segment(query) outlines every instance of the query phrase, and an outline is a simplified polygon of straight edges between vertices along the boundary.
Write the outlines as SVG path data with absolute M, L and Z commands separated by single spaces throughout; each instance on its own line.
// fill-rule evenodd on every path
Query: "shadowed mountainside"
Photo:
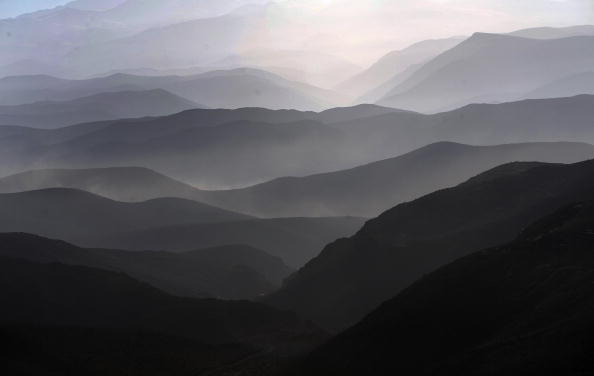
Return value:
M 378 308 L 357 325 L 336 337 L 309 356 L 302 374 L 345 375 L 403 373 L 411 375 L 510 375 L 519 371 L 531 375 L 584 375 L 594 370 L 591 358 L 594 348 L 594 253 L 594 206 L 591 201 L 566 207 L 538 221 L 523 231 L 516 240 L 506 245 L 471 254 L 429 274 Z
M 574 201 L 594 198 L 594 161 L 588 161 L 569 165 L 526 163 L 515 163 L 501 166 L 477 176 L 458 186 L 433 193 L 408 203 L 400 204 L 367 223 L 356 235 L 348 239 L 340 239 L 326 247 L 319 256 L 312 260 L 291 277 L 282 289 L 268 298 L 268 302 L 276 306 L 291 309 L 328 327 L 339 331 L 357 322 L 383 301 L 393 296 L 423 275 L 470 252 L 510 241 L 525 227 L 538 218 Z
M 70 266 L 58 263 L 44 264 L 2 257 L 0 264 L 0 290 L 4 303 L 0 316 L 0 336 L 11 344 L 11 349 L 18 349 L 16 356 L 3 362 L 9 367 L 16 367 L 21 374 L 55 374 L 56 370 L 90 369 L 99 374 L 122 363 L 128 365 L 127 370 L 144 368 L 131 362 L 135 353 L 142 358 L 152 353 L 156 356 L 151 362 L 158 367 L 150 371 L 159 374 L 195 374 L 205 372 L 207 367 L 217 367 L 227 362 L 233 363 L 257 354 L 268 354 L 275 359 L 294 348 L 307 348 L 324 338 L 322 332 L 288 312 L 283 312 L 254 302 L 183 298 L 172 296 L 120 273 L 79 266 Z M 132 353 L 113 354 L 112 347 L 128 350 Z M 81 338 L 82 332 L 93 336 L 92 342 Z M 34 355 L 24 363 L 23 355 L 30 352 Z M 97 363 L 101 358 L 107 362 L 102 365 Z M 43 334 L 50 334 L 52 338 L 43 338 Z M 84 354 L 92 354 L 92 358 L 86 358 Z M 135 342 L 123 344 L 126 340 Z

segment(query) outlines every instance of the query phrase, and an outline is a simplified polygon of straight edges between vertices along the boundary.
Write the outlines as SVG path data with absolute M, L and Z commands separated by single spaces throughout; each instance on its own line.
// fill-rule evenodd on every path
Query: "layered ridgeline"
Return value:
M 24 232 L 67 241 L 85 247 L 99 247 L 131 250 L 188 251 L 204 248 L 236 244 L 248 245 L 280 258 L 291 267 L 299 267 L 317 254 L 323 245 L 337 238 L 353 234 L 363 223 L 365 219 L 350 217 L 259 219 L 210 206 L 196 201 L 177 198 L 162 198 L 133 203 L 115 201 L 80 190 L 64 188 L 51 188 L 34 191 L 0 194 L 0 232 Z
M 195 103 L 161 89 L 155 89 L 146 91 L 130 91 L 101 93 L 68 101 L 48 101 L 17 105 L 6 105 L 0 106 L 0 124 L 25 126 L 37 128 L 54 128 L 88 122 L 127 118 L 168 115 L 191 109 L 205 107 Z
M 401 50 L 393 51 L 385 55 L 367 69 L 348 79 L 336 87 L 337 91 L 347 93 L 356 97 L 360 97 L 363 102 L 367 99 L 371 98 L 374 92 L 380 92 L 382 87 L 389 87 L 386 92 L 391 88 L 397 86 L 399 78 L 404 76 L 412 67 L 418 67 L 461 42 L 464 38 L 448 38 L 446 39 L 441 39 L 421 41 Z M 383 92 L 381 96 L 387 93 Z
M 375 103 L 391 93 L 400 91 L 399 86 L 410 78 L 426 64 L 437 64 L 431 61 L 442 59 L 441 54 L 447 54 L 447 52 L 468 38 L 466 37 L 450 37 L 452 38 L 420 41 L 404 49 L 391 52 L 382 57 L 368 68 L 337 86 L 337 90 L 346 92 L 357 97 L 357 102 L 368 103 Z M 509 36 L 545 40 L 594 35 L 594 26 L 588 25 L 558 28 L 547 27 L 518 30 L 507 34 Z M 583 84 L 567 88 L 565 95 L 557 95 L 553 97 L 568 96 L 591 93 L 591 86 Z M 521 69 L 522 61 L 516 68 Z M 584 92 L 583 87 L 589 88 Z M 545 98 L 538 95 L 536 98 Z
M 571 163 L 594 158 L 594 146 L 589 144 L 571 143 L 532 143 L 491 146 L 473 146 L 448 142 L 432 144 L 401 156 L 376 162 L 351 169 L 302 177 L 281 178 L 251 187 L 224 191 L 204 191 L 200 193 L 201 200 L 221 207 L 260 216 L 334 216 L 349 215 L 369 217 L 377 216 L 387 208 L 422 196 L 431 192 L 458 184 L 479 173 L 504 163 L 519 161 L 530 161 Z M 0 180 L 1 189 L 7 180 Z
M 94 167 L 139 165 L 159 170 L 159 166 L 169 174 L 177 170 L 186 181 L 197 182 L 207 186 L 214 185 L 225 186 L 257 182 L 286 173 L 315 171 L 333 168 L 337 162 L 345 166 L 350 166 L 355 155 L 341 162 L 336 157 L 328 158 L 337 147 L 345 142 L 343 133 L 325 123 L 349 119 L 357 119 L 387 113 L 395 110 L 374 106 L 358 106 L 353 108 L 339 108 L 319 113 L 290 110 L 273 111 L 259 108 L 246 108 L 235 110 L 193 110 L 165 117 L 111 121 L 85 124 L 48 131 L 14 127 L 0 127 L 0 141 L 3 155 L 1 169 L 23 170 L 23 166 L 48 167 L 55 162 L 57 167 Z M 72 152 L 85 154 L 81 159 L 66 157 Z M 348 156 L 345 148 L 343 156 Z M 194 176 L 186 180 L 189 174 Z
M 504 163 L 519 161 L 529 161 L 571 163 L 594 158 L 594 146 L 581 143 L 533 143 L 492 146 L 474 146 L 445 142 L 429 145 L 405 155 L 346 170 L 303 177 L 286 177 L 243 189 L 216 191 L 203 191 L 148 169 L 127 167 L 118 168 L 35 170 L 0 178 L 0 193 L 7 193 L 60 187 L 80 189 L 116 200 L 134 202 L 163 197 L 177 197 L 201 201 L 226 209 L 263 217 L 330 216 L 352 216 L 373 217 L 392 206 L 459 183 L 479 173 Z
M 594 53 L 590 47 L 594 40 L 594 36 L 582 35 L 556 39 L 543 39 L 525 38 L 508 35 L 477 33 L 471 37 L 422 66 L 378 101 L 379 104 L 423 112 L 436 112 L 463 106 L 470 103 L 483 102 L 495 103 L 520 99 L 536 89 L 557 80 L 583 72 L 591 72 L 594 61 Z M 573 95 L 583 93 L 574 91 Z
M 594 142 L 594 131 L 591 120 L 594 113 L 594 96 L 583 95 L 569 98 L 530 100 L 494 105 L 471 105 L 450 112 L 428 115 L 370 106 L 337 109 L 320 113 L 255 109 L 225 110 L 192 110 L 165 117 L 91 123 L 53 130 L 38 130 L 14 127 L 0 127 L 0 172 L 3 176 L 31 169 L 56 168 L 80 168 L 126 166 L 147 167 L 203 188 L 224 188 L 250 185 L 285 176 L 301 176 L 344 169 L 396 156 L 437 141 L 450 141 L 478 145 L 487 145 L 524 142 L 564 141 Z M 361 110 L 365 115 L 356 115 Z
M 183 74 L 225 68 L 256 67 L 279 73 L 286 77 L 327 87 L 331 87 L 359 72 L 361 68 L 344 57 L 340 57 L 323 50 L 308 48 L 300 43 L 285 43 L 279 48 L 278 39 L 288 40 L 278 35 L 283 30 L 273 31 L 270 36 L 261 35 L 264 43 L 246 48 L 246 38 L 261 31 L 261 26 L 269 21 L 271 13 L 286 15 L 288 23 L 296 21 L 293 11 L 283 3 L 260 0 L 224 0 L 213 2 L 198 0 L 171 0 L 165 5 L 160 1 L 128 0 L 111 9 L 106 6 L 65 6 L 24 15 L 11 19 L 0 20 L 0 29 L 7 33 L 0 46 L 0 52 L 4 58 L 0 66 L 0 77 L 21 74 L 49 74 L 71 77 L 86 77 L 109 72 L 135 71 Z
M 282 312 L 260 304 L 244 301 L 229 301 L 175 297 L 120 273 L 81 266 L 75 266 L 56 263 L 39 263 L 2 257 L 0 264 L 0 293 L 3 298 L 3 308 L 0 313 L 0 337 L 7 346 L 3 353 L 3 369 L 9 372 L 29 374 L 106 374 L 121 375 L 135 373 L 154 375 L 186 375 L 199 374 L 257 356 L 269 356 L 274 360 L 290 352 L 311 346 L 322 337 L 319 331 L 289 312 Z
M 518 238 L 509 244 L 471 254 L 431 273 L 376 309 L 357 325 L 336 337 L 309 356 L 300 373 L 306 375 L 351 375 L 403 373 L 409 375 L 507 375 L 517 373 L 547 375 L 583 375 L 593 371 L 592 356 L 594 349 L 594 203 L 586 202 L 569 206 L 541 219 L 523 231 Z
M 221 108 L 262 107 L 277 109 L 288 108 L 306 110 L 321 110 L 344 103 L 344 98 L 337 93 L 312 86 L 304 83 L 288 80 L 272 73 L 253 68 L 237 68 L 239 69 L 220 70 L 185 76 L 147 76 L 119 73 L 101 77 L 78 80 L 61 79 L 50 76 L 17 76 L 0 79 L 0 105 L 16 105 L 42 101 L 74 101 L 73 106 L 81 106 L 81 98 L 100 94 L 105 95 L 110 92 L 154 90 L 165 90 L 190 102 L 198 103 L 189 108 L 202 107 Z M 151 113 L 149 97 L 146 101 L 147 116 Z M 132 98 L 123 100 L 133 104 L 136 99 Z M 96 100 L 101 106 L 106 107 L 105 101 Z M 37 109 L 40 105 L 31 109 Z
M 438 191 L 408 203 L 401 204 L 370 221 L 353 237 L 339 240 L 327 246 L 322 253 L 293 275 L 281 289 L 268 298 L 268 302 L 276 306 L 291 309 L 331 329 L 343 329 L 357 322 L 381 303 L 390 298 L 425 274 L 472 251 L 510 241 L 525 227 L 538 218 L 572 202 L 594 198 L 594 162 L 589 161 L 569 165 L 528 163 L 514 163 L 495 168 L 453 188 Z
M 132 277 L 149 284 L 173 295 L 195 297 L 216 297 L 226 299 L 252 299 L 271 292 L 281 285 L 283 279 L 293 271 L 278 258 L 271 256 L 265 252 L 248 246 L 238 245 L 230 245 L 179 253 L 163 252 L 136 252 L 101 249 L 84 249 L 64 242 L 21 233 L 0 234 L 0 256 L 27 260 L 42 263 L 58 263 L 85 266 L 125 273 Z

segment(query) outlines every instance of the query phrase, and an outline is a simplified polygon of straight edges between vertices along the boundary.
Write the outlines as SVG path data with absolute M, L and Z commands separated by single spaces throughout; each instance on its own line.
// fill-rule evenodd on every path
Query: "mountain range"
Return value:
M 535 39 L 496 34 L 476 33 L 473 36 L 435 58 L 420 68 L 404 81 L 383 97 L 378 103 L 387 106 L 424 112 L 435 112 L 447 110 L 478 102 L 502 102 L 515 100 L 540 87 L 567 76 L 590 71 L 594 61 L 592 50 L 586 47 L 592 44 L 593 36 L 578 36 L 556 39 Z
M 275 217 L 316 215 L 321 216 L 341 216 L 346 215 L 368 217 L 377 216 L 387 208 L 419 197 L 437 190 L 456 185 L 481 172 L 505 163 L 519 161 L 533 161 L 570 163 L 594 158 L 594 148 L 591 144 L 569 143 L 533 143 L 490 146 L 473 146 L 448 142 L 441 142 L 426 146 L 401 156 L 345 170 L 302 177 L 281 178 L 247 188 L 222 191 L 202 191 L 197 195 L 202 201 L 224 208 L 254 215 Z M 0 179 L 0 189 L 4 183 Z
M 346 169 L 394 157 L 438 141 L 449 141 L 474 145 L 493 145 L 509 143 L 570 141 L 581 142 L 594 142 L 593 128 L 590 120 L 593 114 L 594 96 L 582 95 L 577 97 L 530 100 L 500 104 L 475 104 L 444 113 L 429 115 L 370 106 L 337 109 L 320 113 L 255 109 L 223 110 L 194 110 L 164 117 L 90 123 L 48 131 L 0 126 L 0 175 L 8 175 L 32 169 L 117 167 L 136 166 L 149 168 L 204 189 L 214 189 L 244 187 L 281 177 L 293 176 L 297 177 Z
M 568 142 L 511 144 L 492 146 L 473 146 L 448 142 L 441 142 L 426 146 L 404 155 L 345 170 L 302 177 L 287 177 L 241 189 L 212 191 L 201 190 L 148 169 L 128 167 L 115 168 L 34 170 L 0 178 L 0 193 L 28 191 L 51 188 L 70 188 L 83 190 L 120 201 L 136 202 L 163 197 L 173 197 L 195 200 L 233 211 L 263 217 L 347 216 L 372 217 L 379 215 L 386 208 L 462 182 L 476 174 L 504 163 L 519 161 L 529 161 L 571 163 L 594 158 L 594 147 L 589 144 Z
M 119 73 L 86 79 L 73 80 L 46 76 L 13 76 L 0 79 L 0 103 L 6 105 L 15 105 L 43 101 L 70 101 L 79 99 L 71 105 L 78 105 L 82 98 L 101 94 L 104 98 L 110 92 L 154 90 L 161 89 L 185 98 L 185 107 L 179 110 L 202 107 L 219 108 L 264 107 L 275 109 L 290 109 L 321 110 L 344 103 L 346 99 L 337 93 L 302 83 L 288 80 L 274 74 L 257 69 L 240 68 L 240 69 L 219 70 L 184 76 L 147 76 Z M 129 105 L 133 106 L 135 99 L 131 96 Z M 146 108 L 151 108 L 151 102 L 147 101 Z M 100 108 L 105 107 L 105 103 L 99 102 Z M 149 110 L 144 116 L 152 115 Z M 196 102 L 189 106 L 188 101 Z M 110 109 L 117 105 L 112 103 Z
M 363 223 L 365 219 L 352 217 L 260 219 L 220 209 L 192 200 L 176 198 L 162 198 L 132 203 L 115 201 L 80 190 L 61 188 L 51 188 L 42 190 L 0 194 L 0 204 L 4 209 L 0 215 L 0 232 L 24 232 L 67 241 L 83 247 L 123 249 L 141 251 L 147 250 L 162 251 L 191 251 L 196 249 L 241 244 L 262 250 L 281 259 L 291 267 L 299 267 L 317 254 L 323 246 L 334 239 L 354 233 Z
M 461 1 L 394 2 L 335 0 L 72 0 L 55 7 L 0 20 L 0 341 L 0 373 L 9 375 L 224 376 L 410 375 L 415 376 L 594 375 L 594 26 L 537 27 L 509 32 L 508 25 L 567 25 L 590 21 L 580 5 L 554 0 L 547 5 Z M 3 7 L 15 15 L 23 4 Z

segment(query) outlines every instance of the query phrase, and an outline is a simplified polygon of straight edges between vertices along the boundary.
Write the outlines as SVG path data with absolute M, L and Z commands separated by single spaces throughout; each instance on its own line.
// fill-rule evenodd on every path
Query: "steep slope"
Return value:
M 415 65 L 423 64 L 456 45 L 461 42 L 464 38 L 449 38 L 447 39 L 441 39 L 422 41 L 414 44 L 404 49 L 390 52 L 381 58 L 367 69 L 342 83 L 335 88 L 339 91 L 348 93 L 353 96 L 359 97 L 390 80 L 395 76 L 403 72 L 408 68 Z
M 144 91 L 114 92 L 98 94 L 69 101 L 55 102 L 40 102 L 11 106 L 0 106 L 0 124 L 17 125 L 40 128 L 55 128 L 87 122 L 149 116 L 162 116 L 180 112 L 186 110 L 204 107 L 161 89 L 154 90 Z
M 304 177 L 282 178 L 248 188 L 225 191 L 202 191 L 199 195 L 203 201 L 228 209 L 260 216 L 276 217 L 287 216 L 335 216 L 348 215 L 368 217 L 376 216 L 389 207 L 459 183 L 481 172 L 504 163 L 519 161 L 531 161 L 572 163 L 594 158 L 594 145 L 573 143 L 549 143 L 513 144 L 494 146 L 473 146 L 443 142 L 427 146 L 401 156 L 346 170 Z
M 320 255 L 292 276 L 281 290 L 268 298 L 268 302 L 280 307 L 289 308 L 330 328 L 343 329 L 357 322 L 383 301 L 391 297 L 423 275 L 472 251 L 510 241 L 528 224 L 562 206 L 575 201 L 594 198 L 594 161 L 588 161 L 569 165 L 552 165 L 529 163 L 517 163 L 498 167 L 453 188 L 438 191 L 411 202 L 398 205 L 368 223 L 353 237 L 339 240 L 327 246 Z
M 79 190 L 57 188 L 51 189 L 0 195 L 0 205 L 3 209 L 0 215 L 0 232 L 25 232 L 67 240 L 77 240 L 92 236 L 100 237 L 117 232 L 146 229 L 154 227 L 187 224 L 212 223 L 250 219 L 250 217 L 214 207 L 194 201 L 172 198 L 163 198 L 137 203 L 127 203 L 114 201 Z
M 594 41 L 594 36 L 580 36 L 568 38 L 543 40 L 523 38 L 503 35 L 476 33 L 470 38 L 432 60 L 419 69 L 409 78 L 385 96 L 377 103 L 387 106 L 424 112 L 436 112 L 458 107 L 475 102 L 500 102 L 521 98 L 524 94 L 553 80 L 581 72 L 590 71 L 594 63 L 594 52 L 589 47 Z
M 513 242 L 507 245 L 471 254 L 426 276 L 380 307 L 355 326 L 331 341 L 309 357 L 305 374 L 346 375 L 403 373 L 410 375 L 507 375 L 515 373 L 549 375 L 582 375 L 594 371 L 591 357 L 594 352 L 594 289 L 594 262 L 593 247 L 594 205 L 590 202 L 570 206 L 540 220 L 526 230 Z
M 149 284 L 173 295 L 195 297 L 216 297 L 226 299 L 252 299 L 273 291 L 291 271 L 281 260 L 249 246 L 233 245 L 181 253 L 155 252 L 132 252 L 126 251 L 80 248 L 64 242 L 21 233 L 0 234 L 0 256 L 22 259 L 43 263 L 57 263 L 85 266 L 125 273 L 132 277 Z

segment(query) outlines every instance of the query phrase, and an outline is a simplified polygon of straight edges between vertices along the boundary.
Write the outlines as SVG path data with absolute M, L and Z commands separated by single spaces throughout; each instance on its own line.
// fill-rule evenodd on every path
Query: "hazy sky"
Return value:
M 266 24 L 246 37 L 245 48 L 281 48 L 285 46 L 307 50 L 325 51 L 342 56 L 364 65 L 389 50 L 404 47 L 419 40 L 469 34 L 475 31 L 504 32 L 522 28 L 541 26 L 564 26 L 582 24 L 594 24 L 594 0 L 274 0 L 282 6 L 271 7 Z M 38 9 L 47 8 L 66 3 L 66 0 L 0 0 L 0 15 L 6 17 Z M 217 0 L 203 0 L 205 4 Z
M 565 26 L 581 24 L 594 24 L 594 0 L 276 0 L 284 6 L 273 8 L 269 11 L 268 24 L 246 39 L 245 48 L 281 48 L 286 47 L 316 51 L 323 51 L 342 57 L 364 66 L 391 50 L 405 47 L 420 40 L 469 35 L 476 31 L 491 32 L 508 32 L 518 29 L 541 26 Z
M 50 8 L 67 3 L 70 0 L 0 0 L 0 18 L 4 18 L 11 17 L 21 14 L 31 12 L 37 10 L 43 9 Z

